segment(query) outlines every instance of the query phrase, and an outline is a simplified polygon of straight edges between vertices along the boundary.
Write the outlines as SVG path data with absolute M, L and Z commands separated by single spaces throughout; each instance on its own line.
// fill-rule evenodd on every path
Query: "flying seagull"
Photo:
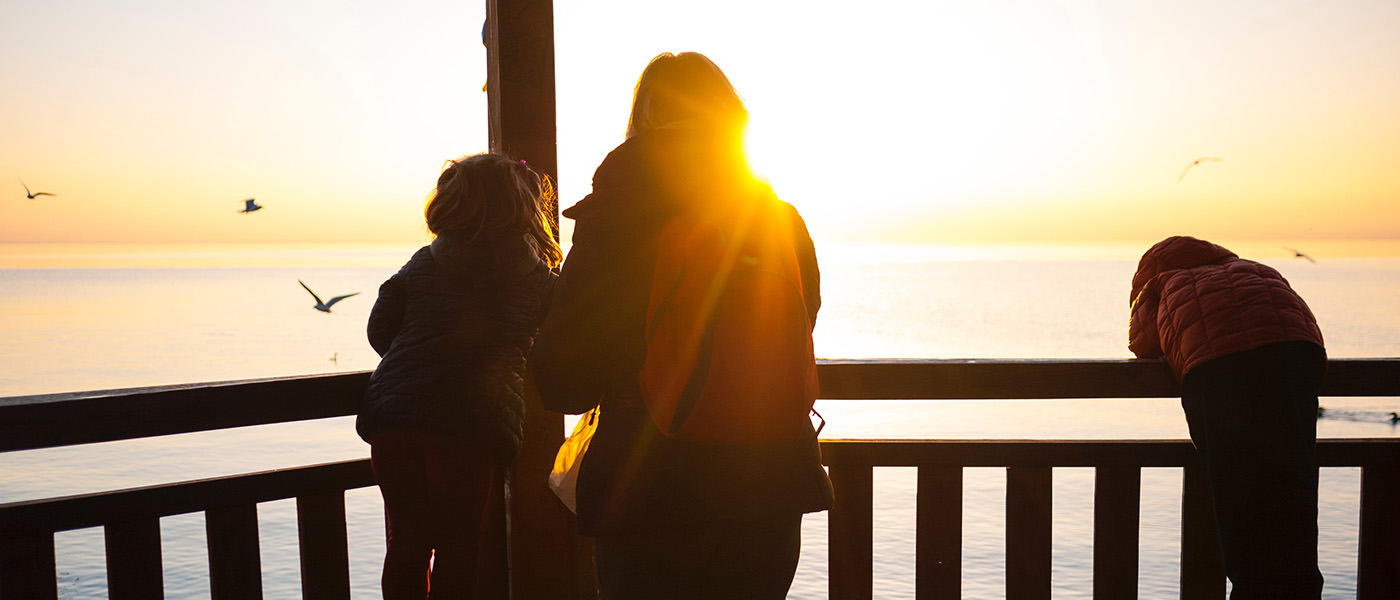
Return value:
M 1295 257 L 1303 258 L 1314 264 L 1316 263 L 1315 259 L 1304 253 L 1298 250 L 1291 248 L 1285 247 L 1284 249 L 1289 251 L 1293 253 Z
M 246 214 L 259 210 L 263 208 L 263 206 L 257 204 L 254 198 L 249 198 L 244 200 L 245 204 L 245 208 L 237 212 Z
M 327 313 L 331 313 L 331 307 L 340 301 L 349 297 L 359 294 L 359 292 L 333 297 L 327 302 L 323 302 L 320 297 L 303 282 L 298 280 L 299 284 L 309 293 L 312 295 L 316 302 L 315 309 Z
M 39 196 L 56 196 L 56 194 L 45 192 L 31 192 L 27 186 L 22 180 L 19 180 L 26 191 L 27 197 L 29 199 L 34 199 Z
M 1178 178 L 1179 183 L 1183 180 L 1186 174 L 1195 166 L 1200 164 L 1204 161 L 1211 161 L 1218 162 L 1224 159 L 1220 157 L 1201 157 L 1194 160 L 1187 165 Z

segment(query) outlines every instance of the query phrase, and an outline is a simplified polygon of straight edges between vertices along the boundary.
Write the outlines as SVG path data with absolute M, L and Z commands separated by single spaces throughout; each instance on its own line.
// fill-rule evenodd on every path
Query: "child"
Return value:
M 1327 365 L 1321 332 L 1308 306 L 1275 269 L 1239 257 L 1223 247 L 1183 235 L 1161 241 L 1144 254 L 1133 278 L 1129 348 L 1140 358 L 1164 357 L 1182 385 L 1182 402 L 1193 443 L 1205 463 L 1213 498 L 1224 566 L 1233 587 L 1232 599 L 1319 599 L 1323 582 L 1317 563 L 1317 512 L 1318 468 L 1314 457 L 1318 392 Z
M 523 163 L 495 154 L 482 154 L 449 161 L 425 207 L 426 227 L 435 237 L 382 285 L 367 326 L 369 342 L 383 358 L 371 377 L 357 416 L 357 433 L 371 445 L 372 468 L 384 499 L 388 547 L 381 581 L 384 599 L 427 598 L 430 581 L 434 598 L 474 598 L 482 527 L 497 468 L 512 462 L 522 442 L 524 364 L 555 278 L 551 270 L 563 260 L 549 215 L 550 182 Z

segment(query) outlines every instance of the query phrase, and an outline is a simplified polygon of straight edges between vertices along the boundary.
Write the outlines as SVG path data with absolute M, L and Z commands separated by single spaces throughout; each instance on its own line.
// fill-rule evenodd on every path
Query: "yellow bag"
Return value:
M 563 503 L 573 512 L 577 513 L 576 496 L 576 488 L 579 469 L 596 427 L 600 407 L 595 407 L 580 418 L 572 433 L 562 444 L 556 456 L 548 481 L 550 487 Z

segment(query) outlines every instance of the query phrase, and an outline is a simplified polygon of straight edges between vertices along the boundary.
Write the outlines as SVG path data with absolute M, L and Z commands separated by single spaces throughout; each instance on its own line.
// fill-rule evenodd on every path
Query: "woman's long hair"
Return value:
M 499 154 L 485 153 L 448 160 L 425 207 L 425 219 L 428 230 L 436 236 L 444 231 L 462 231 L 473 240 L 484 234 L 508 233 L 513 232 L 523 235 L 543 262 L 553 269 L 562 262 L 562 253 L 556 239 L 556 219 L 553 214 L 555 190 L 548 176 L 538 173 L 525 163 Z
M 697 52 L 685 52 L 674 54 L 667 52 L 653 58 L 640 76 L 636 86 L 627 133 L 627 137 L 670 124 L 693 119 L 706 119 L 739 132 L 747 124 L 748 114 L 743 102 L 722 70 L 706 56 Z

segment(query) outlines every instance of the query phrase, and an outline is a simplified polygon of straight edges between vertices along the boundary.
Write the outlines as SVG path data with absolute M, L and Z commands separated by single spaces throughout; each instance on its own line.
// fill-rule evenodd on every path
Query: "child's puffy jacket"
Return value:
M 358 433 L 367 441 L 380 432 L 399 429 L 438 433 L 475 444 L 498 463 L 512 462 L 523 440 L 525 358 L 543 314 L 555 277 L 520 235 L 474 238 L 463 233 L 448 230 L 418 252 L 381 286 L 367 326 L 368 341 L 383 358 L 373 373 L 360 406 L 356 425 Z
M 1142 256 L 1132 282 L 1129 348 L 1139 358 L 1164 357 L 1178 379 L 1207 360 L 1277 342 L 1304 341 L 1323 346 L 1322 334 L 1309 307 L 1274 268 L 1239 257 L 1221 246 L 1192 237 L 1176 236 L 1157 243 Z

